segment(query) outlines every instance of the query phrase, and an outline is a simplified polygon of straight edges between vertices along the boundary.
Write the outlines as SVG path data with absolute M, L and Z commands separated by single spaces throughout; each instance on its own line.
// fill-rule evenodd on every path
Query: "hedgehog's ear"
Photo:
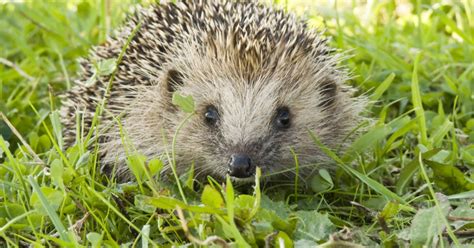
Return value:
M 322 96 L 321 103 L 320 101 L 319 107 L 323 108 L 327 108 L 333 105 L 335 101 L 336 96 L 338 87 L 335 81 L 329 79 L 320 84 L 320 88 L 319 90 Z
M 174 69 L 169 69 L 165 78 L 164 86 L 166 93 L 172 96 L 172 95 L 179 87 L 183 85 L 184 81 L 183 80 L 183 75 L 178 71 Z

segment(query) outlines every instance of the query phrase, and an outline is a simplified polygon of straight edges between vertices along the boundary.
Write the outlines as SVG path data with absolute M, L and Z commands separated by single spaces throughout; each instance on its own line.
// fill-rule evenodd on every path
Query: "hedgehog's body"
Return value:
M 222 179 L 228 173 L 237 178 L 249 177 L 255 172 L 255 166 L 260 166 L 264 175 L 280 174 L 287 177 L 295 174 L 295 160 L 291 150 L 298 154 L 301 175 L 309 175 L 316 168 L 315 164 L 328 164 L 327 159 L 310 137 L 310 130 L 325 144 L 332 148 L 339 147 L 348 133 L 360 123 L 364 99 L 352 97 L 352 88 L 343 84 L 347 77 L 345 71 L 337 67 L 338 58 L 326 45 L 326 41 L 293 16 L 252 2 L 238 3 L 231 1 L 187 1 L 174 4 L 164 4 L 140 11 L 126 26 L 116 38 L 110 39 L 106 44 L 96 47 L 89 61 L 117 58 L 137 24 L 142 24 L 133 37 L 118 67 L 99 129 L 101 136 L 99 140 L 103 164 L 110 168 L 116 166 L 119 177 L 129 174 L 126 163 L 126 151 L 136 151 L 150 158 L 158 157 L 171 148 L 170 144 L 175 131 L 188 114 L 171 104 L 171 95 L 176 91 L 183 95 L 191 95 L 195 102 L 196 112 L 178 133 L 176 147 L 176 159 L 179 173 L 185 171 L 194 163 L 196 174 L 202 176 L 210 175 Z M 82 111 L 87 132 L 98 102 L 102 99 L 110 76 L 99 77 L 93 85 L 83 83 L 93 74 L 91 62 L 85 62 L 83 78 L 66 96 L 62 112 L 66 130 L 65 137 L 72 143 L 76 136 L 76 112 Z M 127 144 L 134 149 L 124 149 L 124 136 Z M 123 131 L 120 135 L 119 120 Z

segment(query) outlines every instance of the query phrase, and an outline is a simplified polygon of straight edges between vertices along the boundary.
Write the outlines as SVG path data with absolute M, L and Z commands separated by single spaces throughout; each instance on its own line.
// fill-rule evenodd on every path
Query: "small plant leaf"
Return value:
M 295 238 L 296 240 L 305 239 L 317 241 L 324 240 L 328 238 L 329 236 L 336 228 L 329 218 L 327 214 L 322 214 L 316 211 L 299 211 L 295 213 L 298 220 L 296 228 Z
M 96 67 L 97 74 L 100 76 L 107 76 L 111 74 L 112 74 L 116 67 L 116 59 L 112 58 L 111 59 L 107 59 L 103 60 L 97 62 Z
M 201 200 L 203 204 L 204 204 L 211 207 L 220 208 L 224 206 L 224 201 L 220 193 L 214 188 L 209 185 L 206 185 L 201 196 Z
M 163 167 L 164 166 L 162 161 L 158 159 L 151 159 L 148 163 L 148 167 L 150 171 L 151 176 L 153 176 L 158 175 L 161 171 Z
M 143 179 L 145 175 L 145 166 L 146 156 L 140 154 L 136 154 L 136 153 L 128 156 L 127 160 L 127 164 L 129 168 L 138 180 L 139 179 Z
M 64 168 L 62 163 L 60 159 L 55 159 L 51 164 L 50 166 L 51 176 L 53 183 L 57 186 L 64 189 L 63 176 Z
M 28 176 L 28 180 L 34 191 L 33 195 L 30 198 L 30 204 L 34 206 L 39 212 L 43 212 L 50 218 L 52 222 L 59 234 L 62 240 L 69 242 L 70 238 L 69 234 L 70 234 L 64 226 L 61 220 L 56 212 L 60 205 L 63 200 L 63 194 L 49 187 L 40 187 L 31 175 Z
M 311 184 L 310 182 L 311 189 L 315 192 L 320 193 L 325 192 L 331 190 L 334 186 L 331 176 L 327 170 L 325 169 L 321 169 L 320 171 L 319 169 L 319 174 L 311 178 Z
M 445 217 L 440 215 L 438 210 L 434 207 L 426 209 L 422 209 L 418 211 L 413 220 L 412 224 L 410 228 L 410 239 L 414 244 L 425 245 L 429 246 L 432 242 L 434 237 L 440 234 L 444 227 L 444 223 L 442 219 Z
M 41 194 L 43 194 L 48 203 L 48 207 L 51 207 L 52 210 L 57 211 L 61 205 L 63 201 L 63 193 L 52 188 L 48 187 L 41 187 Z M 32 196 L 31 194 L 30 202 L 35 209 L 41 213 L 45 215 L 49 214 L 48 213 L 45 208 L 44 204 L 40 200 L 38 194 L 38 192 L 33 192 Z
M 179 92 L 174 92 L 172 98 L 172 103 L 177 106 L 183 111 L 187 113 L 191 113 L 194 112 L 195 108 L 194 101 L 192 96 L 184 96 L 178 93 Z
M 380 212 L 379 217 L 384 218 L 382 219 L 388 220 L 392 218 L 398 214 L 400 210 L 399 205 L 399 203 L 395 201 L 389 201 L 384 207 L 382 211 Z
M 86 235 L 87 240 L 90 242 L 92 247 L 95 248 L 101 247 L 102 239 L 102 235 L 98 233 L 94 232 L 91 232 Z

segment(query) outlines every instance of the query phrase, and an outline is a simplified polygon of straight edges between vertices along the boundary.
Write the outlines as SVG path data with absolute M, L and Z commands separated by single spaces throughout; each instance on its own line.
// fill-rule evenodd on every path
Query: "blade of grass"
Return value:
M 4 119 L 3 120 L 5 123 L 15 135 L 25 147 L 30 154 L 40 165 L 44 167 L 45 165 L 43 161 L 41 159 L 33 150 L 29 144 L 25 141 L 23 137 L 11 123 L 3 112 L 0 112 L 0 119 Z
M 108 81 L 106 89 L 102 98 L 100 104 L 97 105 L 92 122 L 90 126 L 90 130 L 86 138 L 86 144 L 90 140 L 94 132 L 98 138 L 99 134 L 99 130 L 96 127 L 98 126 L 100 119 L 107 104 L 108 99 L 113 83 L 113 81 L 118 71 L 118 66 L 121 62 L 125 54 L 126 50 L 140 28 L 142 24 L 140 21 L 134 28 L 131 33 L 128 37 L 126 42 L 122 48 L 120 53 L 115 63 L 115 67 Z
M 31 194 L 30 193 L 30 189 L 26 185 L 26 183 L 24 179 L 24 176 L 21 171 L 20 166 L 17 160 L 8 148 L 5 141 L 1 135 L 0 136 L 0 147 L 2 150 L 6 155 L 8 159 L 12 164 L 13 165 L 13 169 L 21 184 L 25 193 L 27 199 L 28 198 L 29 198 Z
M 418 121 L 421 139 L 421 144 L 431 149 L 431 145 L 428 142 L 427 134 L 426 121 L 425 114 L 421 98 L 421 94 L 419 85 L 418 74 L 418 69 L 421 56 L 421 53 L 418 53 L 415 59 L 413 72 L 412 77 L 412 83 L 411 87 L 412 93 L 412 99 L 413 105 Z
M 342 160 L 345 163 L 349 163 L 355 159 L 357 154 L 365 150 L 370 149 L 375 146 L 375 144 L 382 140 L 386 136 L 391 132 L 390 128 L 386 126 L 380 126 L 374 128 L 366 133 L 355 140 L 347 150 L 347 152 L 343 155 Z
M 142 230 L 135 225 L 129 220 L 118 210 L 106 199 L 100 194 L 91 188 L 88 188 L 90 192 L 100 199 L 103 203 L 107 205 L 107 207 L 120 217 L 122 219 L 132 228 L 139 233 L 141 233 Z M 152 247 L 157 247 L 157 246 L 153 240 L 149 240 L 151 239 L 146 235 L 143 235 L 143 237 L 147 238 L 150 243 L 154 246 Z
M 439 16 L 446 26 L 449 26 L 454 33 L 455 33 L 465 41 L 471 44 L 474 44 L 474 41 L 465 33 L 457 26 L 457 24 L 442 11 L 438 9 L 435 9 L 436 14 Z
M 380 194 L 384 196 L 389 200 L 395 200 L 406 205 L 407 209 L 414 212 L 416 210 L 407 204 L 408 203 L 402 198 L 388 189 L 384 186 L 376 181 L 365 175 L 357 171 L 344 163 L 345 162 L 341 159 L 332 151 L 319 140 L 314 134 L 314 133 L 310 131 L 310 135 L 317 146 L 332 159 L 345 171 L 355 176 L 364 183 L 371 188 Z
M 261 199 L 260 180 L 261 175 L 261 171 L 260 167 L 257 167 L 256 169 L 255 180 L 255 190 L 254 188 L 255 195 L 255 199 L 253 207 L 248 217 L 244 222 L 248 222 L 256 215 L 260 208 Z
M 55 149 L 60 156 L 63 161 L 68 167 L 73 168 L 70 162 L 62 150 L 59 146 L 59 145 L 54 138 L 49 128 L 43 120 L 41 123 L 48 136 L 52 143 Z M 33 103 L 29 102 L 30 106 L 34 112 L 38 117 L 41 117 L 40 113 L 37 110 L 34 106 Z
M 295 174 L 294 189 L 294 193 L 295 201 L 299 200 L 298 199 L 298 188 L 299 170 L 299 162 L 298 157 L 293 148 L 290 149 L 290 150 L 293 156 L 293 157 L 295 164 Z
M 69 242 L 73 241 L 70 238 L 70 234 L 64 226 L 56 212 L 51 206 L 46 198 L 42 192 L 39 186 L 33 177 L 32 175 L 28 176 L 28 180 L 30 184 L 34 190 L 38 195 L 38 197 L 42 205 L 46 211 L 53 224 L 58 232 L 61 239 L 65 241 Z
M 474 199 L 474 190 L 470 190 L 472 191 L 468 191 L 452 195 L 448 196 L 448 199 L 452 200 L 463 199 Z
M 35 212 L 35 210 L 31 210 L 29 211 L 24 213 L 13 218 L 6 223 L 1 227 L 0 228 L 0 236 L 1 236 L 5 235 L 5 231 L 12 225 L 19 220 L 20 220 Z
M 370 99 L 373 101 L 377 101 L 390 86 L 392 84 L 393 80 L 395 77 L 395 73 L 392 72 L 376 89 L 372 95 L 371 94 Z
M 431 135 L 429 141 L 434 145 L 432 146 L 437 147 L 443 142 L 443 138 L 453 129 L 453 124 L 449 119 L 445 119 L 445 120 L 441 126 L 437 128 L 437 130 Z
M 245 240 L 242 236 L 236 225 L 234 218 L 234 198 L 235 196 L 233 186 L 231 181 L 230 176 L 227 176 L 226 183 L 226 201 L 227 215 L 229 223 L 225 222 L 223 218 L 217 215 L 218 219 L 220 219 L 222 224 L 224 224 L 224 223 L 228 225 L 228 231 L 230 231 L 233 235 L 236 240 L 238 247 L 250 247 L 250 246 Z
M 181 196 L 182 200 L 188 205 L 187 200 L 177 173 L 176 164 L 176 157 L 175 150 L 177 139 L 178 134 L 181 129 L 184 125 L 194 114 L 194 112 L 190 114 L 179 124 L 179 125 L 176 130 L 173 137 L 171 149 L 171 157 L 167 150 L 165 151 L 168 161 L 170 161 L 170 167 L 172 170 L 173 175 L 175 179 L 177 186 Z
M 453 241 L 456 246 L 459 246 L 459 242 L 452 229 L 447 219 L 443 213 L 439 202 L 437 198 L 434 190 L 425 169 L 422 158 L 421 151 L 418 156 L 420 160 L 418 160 L 421 173 L 422 176 L 425 181 L 426 182 L 432 198 L 435 203 L 437 211 L 442 218 L 445 225 L 446 231 L 451 240 Z
M 64 142 L 63 140 L 61 123 L 58 111 L 53 111 L 50 115 L 50 119 L 53 129 L 54 136 L 56 137 L 57 142 L 60 149 L 63 150 L 64 146 Z

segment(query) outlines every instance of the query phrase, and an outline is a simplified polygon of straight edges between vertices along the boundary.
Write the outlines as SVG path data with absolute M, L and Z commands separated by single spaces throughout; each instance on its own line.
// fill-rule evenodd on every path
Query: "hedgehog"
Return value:
M 259 166 L 265 180 L 293 180 L 297 177 L 306 178 L 322 168 L 335 168 L 334 164 L 315 142 L 314 137 L 327 147 L 339 151 L 350 144 L 364 118 L 362 113 L 367 101 L 363 96 L 356 96 L 356 89 L 346 83 L 350 78 L 348 70 L 340 63 L 343 57 L 338 51 L 328 46 L 328 38 L 321 32 L 308 27 L 307 22 L 286 11 L 254 1 L 210 0 L 185 0 L 174 3 L 163 3 L 140 8 L 115 35 L 102 44 L 93 48 L 88 58 L 81 61 L 82 72 L 71 89 L 63 97 L 61 115 L 65 127 L 64 136 L 67 143 L 72 144 L 89 131 L 98 105 L 106 102 L 99 124 L 93 130 L 99 147 L 101 168 L 121 180 L 128 181 L 134 178 L 127 164 L 127 158 L 132 154 L 144 155 L 147 159 L 160 158 L 166 163 L 161 173 L 170 175 L 172 163 L 167 155 L 173 149 L 176 171 L 179 176 L 193 168 L 195 179 L 210 177 L 223 181 L 228 175 L 233 181 L 244 182 L 252 181 Z M 192 96 L 195 106 L 194 113 L 190 115 L 174 104 L 172 100 L 174 94 Z M 116 58 L 116 71 L 109 75 L 96 75 L 94 63 Z M 82 130 L 77 128 L 77 119 L 83 124 Z M 175 145 L 170 144 L 175 137 Z

